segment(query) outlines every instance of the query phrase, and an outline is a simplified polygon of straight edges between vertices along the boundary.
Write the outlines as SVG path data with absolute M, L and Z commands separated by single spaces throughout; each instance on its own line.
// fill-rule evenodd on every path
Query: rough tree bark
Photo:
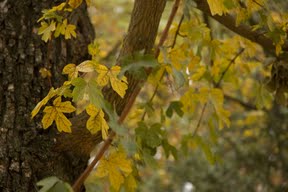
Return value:
M 68 63 L 78 63 L 88 58 L 87 50 L 87 45 L 94 37 L 93 27 L 90 23 L 84 5 L 71 17 L 71 21 L 78 25 L 78 34 L 77 39 L 66 41 L 60 38 L 47 45 L 41 39 L 36 30 L 39 25 L 37 21 L 41 14 L 41 10 L 50 8 L 54 5 L 63 2 L 58 0 L 51 1 L 19 0 L 1 0 L 0 3 L 0 116 L 0 191 L 6 192 L 11 191 L 37 191 L 36 182 L 45 177 L 55 175 L 67 181 L 74 181 L 77 176 L 81 173 L 86 164 L 87 159 L 71 158 L 64 154 L 53 151 L 51 147 L 54 145 L 54 138 L 57 133 L 54 129 L 42 130 L 40 122 L 40 116 L 31 121 L 31 111 L 35 106 L 47 93 L 51 86 L 57 87 L 62 83 L 65 77 L 61 75 L 62 67 Z M 39 69 L 43 67 L 50 69 L 52 74 L 51 84 L 48 79 L 44 79 L 40 76 Z
M 79 33 L 75 41 L 54 40 L 51 44 L 46 45 L 36 33 L 37 21 L 43 8 L 51 8 L 51 1 L 44 1 L 38 2 L 31 0 L 22 1 L 18 0 L 5 0 L 0 2 L 0 52 L 4 53 L 0 57 L 0 169 L 0 191 L 37 191 L 36 181 L 45 177 L 53 175 L 72 183 L 86 165 L 89 151 L 99 142 L 99 135 L 91 136 L 85 128 L 86 115 L 81 115 L 72 119 L 73 127 L 73 134 L 60 135 L 52 128 L 44 131 L 41 127 L 40 118 L 31 121 L 30 114 L 36 103 L 42 99 L 50 88 L 49 81 L 40 77 L 39 70 L 42 66 L 50 69 L 53 75 L 51 81 L 53 86 L 57 87 L 62 83 L 64 78 L 61 74 L 63 66 L 68 63 L 77 63 L 88 59 L 86 48 L 88 41 L 93 39 L 92 29 L 84 9 L 74 15 L 73 19 L 79 26 Z M 121 51 L 121 57 L 129 55 L 144 49 L 146 53 L 151 53 L 157 33 L 159 22 L 167 0 L 135 0 L 128 32 L 124 39 Z M 139 80 L 132 75 L 128 75 L 129 88 L 124 99 L 119 98 L 112 90 L 105 90 L 105 96 L 112 104 L 120 114 L 134 91 L 139 85 Z M 57 147 L 61 143 L 67 144 L 70 153 L 63 153 L 67 148 Z M 83 153 L 73 152 L 74 146 L 75 148 L 86 151 Z M 71 138 L 81 136 L 81 140 Z M 54 0 L 53 3 L 60 3 Z

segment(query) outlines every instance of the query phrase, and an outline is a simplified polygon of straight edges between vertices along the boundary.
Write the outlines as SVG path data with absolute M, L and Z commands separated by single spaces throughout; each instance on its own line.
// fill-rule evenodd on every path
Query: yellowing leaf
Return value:
M 61 34 L 64 35 L 65 33 L 65 29 L 66 25 L 63 23 L 58 23 L 55 31 L 54 36 L 57 37 Z
M 225 123 L 227 127 L 230 127 L 230 122 L 229 118 L 230 116 L 230 112 L 222 108 L 218 108 L 218 110 L 216 112 L 218 119 L 219 130 L 220 128 L 221 130 L 224 126 Z
M 53 105 L 56 107 L 57 111 L 65 113 L 71 113 L 75 111 L 75 107 L 73 106 L 72 105 L 70 101 L 61 102 L 61 97 L 56 98 L 53 102 Z
M 94 41 L 89 44 L 88 47 L 88 53 L 93 57 L 91 58 L 95 58 L 96 59 L 100 52 L 99 45 L 95 39 Z
M 89 72 L 93 72 L 95 69 L 96 64 L 92 61 L 90 60 L 86 60 L 88 61 L 85 61 L 81 63 L 76 67 L 78 71 L 83 72 L 87 72 L 85 73 Z
M 66 3 L 65 2 L 60 4 L 57 6 L 53 6 L 49 11 L 51 12 L 64 10 L 62 9 L 65 7 Z
M 31 114 L 32 117 L 30 118 L 34 118 L 35 116 L 39 111 L 43 105 L 47 105 L 46 104 L 50 99 L 56 95 L 56 90 L 53 88 L 51 88 L 46 97 L 41 100 L 35 107 L 32 111 Z
M 199 58 L 201 57 L 197 56 L 192 55 L 191 58 L 190 63 L 189 61 L 188 67 L 189 71 L 193 71 L 195 67 L 199 64 L 201 59 Z
M 90 116 L 86 124 L 87 129 L 93 134 L 94 134 L 101 130 L 102 134 L 102 138 L 105 139 L 106 139 L 108 135 L 108 131 L 109 127 L 104 117 L 104 111 L 103 113 L 102 109 L 98 109 L 98 108 L 91 104 L 87 106 L 86 111 Z
M 224 97 L 223 92 L 222 90 L 217 88 L 213 88 L 210 93 L 212 98 L 211 97 L 214 106 L 220 106 L 218 105 L 222 106 L 223 105 Z
M 109 70 L 106 66 L 102 65 L 98 64 L 100 65 L 97 65 L 96 70 L 98 72 L 97 81 L 96 79 L 97 83 L 101 86 L 104 86 L 108 84 L 109 80 L 110 82 L 112 87 L 115 92 L 116 92 L 123 98 L 128 88 L 128 83 L 126 77 L 122 77 L 122 79 L 119 79 L 118 76 L 121 70 L 120 66 L 114 66 L 110 69 Z
M 75 33 L 76 26 L 71 24 L 69 24 L 66 26 L 65 35 L 65 39 L 71 39 L 71 36 L 76 37 L 76 31 Z
M 51 35 L 54 30 L 55 32 L 56 26 L 54 21 L 53 21 L 49 24 L 45 22 L 41 22 L 41 26 L 38 30 L 38 34 L 40 35 L 43 34 L 41 39 L 46 42 L 51 38 Z
M 45 129 L 52 125 L 53 121 L 55 120 L 57 113 L 57 112 L 55 108 L 51 106 L 47 106 L 46 108 L 45 106 L 44 112 L 45 114 L 42 119 L 43 128 Z
M 75 9 L 76 8 L 81 5 L 82 1 L 83 0 L 69 0 L 68 4 L 73 8 Z
M 87 7 L 88 6 L 92 5 L 91 4 L 91 0 L 86 0 Z
M 47 69 L 43 67 L 43 69 L 42 67 L 39 71 L 42 77 L 43 78 L 47 78 L 48 76 L 48 78 L 52 76 L 51 72 L 49 71 L 51 70 L 47 70 Z
M 58 131 L 60 132 L 64 131 L 63 132 L 71 133 L 72 132 L 71 129 L 72 124 L 63 113 L 59 112 L 58 112 L 56 116 L 56 120 L 55 120 Z
M 70 101 L 62 102 L 61 101 L 61 97 L 57 97 L 53 102 L 53 105 L 55 106 L 46 106 L 43 112 L 45 113 L 42 120 L 43 128 L 45 129 L 52 125 L 53 121 L 55 120 L 58 131 L 60 132 L 64 131 L 65 132 L 71 132 L 71 123 L 63 113 L 70 113 L 76 110 L 75 109 L 73 106 L 72 106 Z
M 98 64 L 100 65 L 97 65 L 96 70 L 98 73 L 97 79 L 96 80 L 99 85 L 100 86 L 104 86 L 108 84 L 109 80 L 108 72 L 109 72 L 108 68 L 106 66 L 102 65 Z
M 133 175 L 131 173 L 125 180 L 124 187 L 125 185 L 126 192 L 132 192 L 136 191 L 137 185 L 136 181 Z
M 126 158 L 126 154 L 123 150 L 119 150 L 117 151 L 112 151 L 110 155 L 108 157 L 104 158 L 101 159 L 97 168 L 95 175 L 98 177 L 103 177 L 108 176 L 110 182 L 112 187 L 117 191 L 119 191 L 120 187 L 124 182 L 124 177 L 126 177 L 132 172 L 131 161 L 127 159 Z
M 63 69 L 62 74 L 67 74 L 70 79 L 73 79 L 78 77 L 78 71 L 75 64 L 67 64 Z
M 208 5 L 209 3 L 210 10 L 212 15 L 216 15 L 217 14 L 221 16 L 222 14 L 227 12 L 227 9 L 225 8 L 223 0 L 207 0 Z
M 202 67 L 199 67 L 196 71 L 191 77 L 192 80 L 196 81 L 200 79 L 204 74 L 206 72 L 206 68 L 204 66 L 200 66 Z
M 123 98 L 125 94 L 127 89 L 128 89 L 128 87 L 127 83 L 118 79 L 114 77 L 112 77 L 110 78 L 112 89 L 113 87 L 113 90 L 117 92 L 119 96 L 120 95 Z

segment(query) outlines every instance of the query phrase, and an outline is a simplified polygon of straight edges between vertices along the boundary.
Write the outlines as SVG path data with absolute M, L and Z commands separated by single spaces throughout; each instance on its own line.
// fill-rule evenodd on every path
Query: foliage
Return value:
M 130 84 L 125 75 L 130 73 L 143 80 L 143 68 L 150 68 L 152 71 L 147 80 L 143 93 L 138 96 L 138 100 L 129 114 L 125 134 L 116 138 L 115 146 L 102 158 L 86 183 L 88 189 L 93 190 L 107 187 L 115 192 L 120 190 L 135 191 L 139 182 L 135 179 L 141 174 L 143 181 L 152 175 L 157 178 L 149 186 L 143 184 L 140 188 L 151 192 L 151 186 L 160 190 L 158 179 L 166 180 L 166 188 L 180 190 L 185 179 L 195 183 L 198 188 L 204 191 L 212 190 L 213 186 L 203 187 L 196 174 L 188 176 L 195 167 L 201 180 L 205 180 L 207 169 L 212 183 L 222 191 L 223 184 L 219 177 L 224 177 L 227 170 L 238 166 L 237 157 L 248 162 L 241 164 L 245 174 L 234 170 L 237 178 L 243 179 L 242 174 L 247 176 L 249 165 L 249 158 L 257 160 L 258 156 L 249 157 L 249 155 L 263 149 L 254 142 L 262 133 L 266 134 L 260 141 L 267 145 L 274 142 L 267 135 L 265 124 L 273 125 L 273 119 L 266 123 L 265 118 L 271 117 L 271 112 L 278 105 L 272 101 L 272 94 L 280 105 L 287 106 L 287 66 L 283 59 L 285 52 L 284 45 L 287 38 L 287 14 L 277 12 L 264 0 L 255 1 L 221 0 L 217 1 L 207 0 L 212 16 L 221 16 L 230 15 L 235 16 L 235 26 L 248 25 L 252 31 L 260 32 L 272 40 L 275 50 L 270 55 L 260 46 L 240 36 L 231 33 L 217 23 L 196 11 L 191 0 L 185 0 L 183 4 L 183 22 L 175 23 L 170 31 L 166 44 L 161 49 L 157 62 L 147 59 L 140 51 L 139 62 L 137 58 L 121 65 L 113 65 L 101 47 L 108 46 L 103 39 L 96 40 L 87 47 L 92 59 L 76 65 L 72 63 L 66 65 L 62 72 L 69 77 L 59 89 L 52 88 L 44 99 L 38 103 L 32 112 L 32 119 L 45 105 L 42 121 L 44 130 L 55 122 L 58 131 L 71 132 L 71 123 L 64 114 L 76 111 L 76 115 L 85 111 L 89 116 L 86 126 L 92 135 L 100 132 L 104 140 L 108 138 L 109 125 L 117 123 L 105 105 L 103 92 L 108 86 L 123 99 Z M 37 21 L 42 23 L 37 32 L 45 43 L 62 35 L 66 40 L 76 36 L 76 26 L 69 23 L 68 15 L 81 5 L 82 1 L 70 0 L 43 12 L 43 16 Z M 59 181 L 55 179 L 39 183 L 47 191 Z M 201 151 L 213 167 L 201 164 L 204 160 L 198 157 Z M 238 149 L 238 143 L 248 142 L 247 148 Z M 260 184 L 268 189 L 274 188 L 256 179 Z M 250 186 L 244 186 L 242 190 L 257 190 Z M 271 55 L 278 57 L 266 65 Z M 52 106 L 45 106 L 52 98 L 55 98 Z M 257 177 L 258 172 L 254 170 L 252 180 Z M 228 147 L 231 143 L 236 146 L 235 150 Z M 168 174 L 169 168 L 173 169 L 173 173 Z M 210 174 L 211 169 L 219 172 Z M 240 180 L 239 185 L 248 181 Z M 232 136 L 240 139 L 230 139 L 232 131 Z M 97 178 L 105 182 L 97 183 Z M 111 122 L 107 122 L 106 113 Z M 268 178 L 273 174 L 268 173 Z M 284 184 L 284 179 L 279 183 Z M 281 178 L 285 174 L 281 172 Z

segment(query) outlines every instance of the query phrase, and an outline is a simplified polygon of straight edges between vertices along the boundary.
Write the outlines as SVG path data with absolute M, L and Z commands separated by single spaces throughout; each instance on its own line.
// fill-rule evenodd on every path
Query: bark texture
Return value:
M 86 46 L 94 37 L 93 29 L 90 23 L 84 7 L 81 7 L 70 19 L 73 23 L 77 24 L 78 32 L 77 40 L 71 40 L 67 41 L 60 39 L 54 40 L 49 44 L 45 44 L 37 34 L 36 28 L 40 26 L 37 21 L 41 14 L 41 10 L 49 8 L 54 5 L 64 1 L 53 1 L 45 0 L 41 1 L 29 0 L 2 0 L 0 3 L 0 118 L 0 191 L 7 192 L 14 191 L 25 192 L 38 191 L 36 182 L 45 177 L 54 175 L 67 181 L 73 181 L 82 171 L 86 164 L 87 157 L 79 158 L 74 158 L 64 153 L 59 153 L 53 150 L 56 135 L 58 134 L 54 128 L 43 130 L 40 121 L 41 117 L 37 116 L 35 120 L 31 120 L 30 112 L 35 106 L 47 93 L 51 86 L 57 87 L 62 83 L 65 78 L 61 73 L 63 66 L 69 63 L 77 63 L 88 58 Z M 52 77 L 50 81 L 41 77 L 39 71 L 43 66 L 52 72 Z

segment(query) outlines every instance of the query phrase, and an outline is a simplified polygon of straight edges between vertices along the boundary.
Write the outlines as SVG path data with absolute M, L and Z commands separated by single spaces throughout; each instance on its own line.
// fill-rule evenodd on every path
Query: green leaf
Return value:
M 170 104 L 166 111 L 166 116 L 170 118 L 173 116 L 173 112 L 175 111 L 179 117 L 182 117 L 184 113 L 182 110 L 183 104 L 179 101 L 173 101 L 171 102 L 170 103 Z
M 71 186 L 67 183 L 62 181 L 56 177 L 54 176 L 50 177 L 48 177 L 38 182 L 37 183 L 38 186 L 42 186 L 42 188 L 38 191 L 41 192 L 73 192 L 73 190 Z
M 49 177 L 45 178 L 38 182 L 37 183 L 38 186 L 42 186 L 42 187 L 39 192 L 46 192 L 50 190 L 56 183 L 60 181 L 57 177 L 53 176 L 51 177 Z
M 232 9 L 237 7 L 234 1 L 232 0 L 224 0 L 223 5 L 224 3 L 224 6 L 228 9 Z
M 178 157 L 177 150 L 174 146 L 170 145 L 167 139 L 163 139 L 162 142 L 162 146 L 164 150 L 166 158 L 168 158 L 171 153 L 176 160 L 178 159 Z
M 45 22 L 41 22 L 41 26 L 38 30 L 38 34 L 43 36 L 42 37 L 41 39 L 46 42 L 50 39 L 53 31 L 55 31 L 56 27 L 56 25 L 54 21 L 53 21 L 49 24 Z
M 145 142 L 149 147 L 154 148 L 155 148 L 161 145 L 161 141 L 162 143 L 161 139 L 157 133 L 158 132 L 156 132 L 152 129 L 148 129 L 150 130 L 146 133 L 145 138 Z
M 96 107 L 103 108 L 100 106 L 103 106 L 103 96 L 101 91 L 98 87 L 98 85 L 96 81 L 97 80 L 90 80 L 88 84 L 88 91 L 87 91 L 89 96 L 90 102 L 96 106 Z
M 200 136 L 196 136 L 193 138 L 195 142 L 196 142 L 198 146 L 200 146 L 205 155 L 206 159 L 212 164 L 215 164 L 215 158 L 208 143 L 204 142 L 202 138 Z
M 48 191 L 51 192 L 73 192 L 73 189 L 72 188 L 68 183 L 64 182 L 60 181 L 62 182 L 57 182 L 55 186 L 54 186 Z
M 186 80 L 183 74 L 184 73 L 182 73 L 179 71 L 173 68 L 173 76 L 175 80 L 175 85 L 176 89 L 178 89 L 184 86 Z
M 87 82 L 82 78 L 79 77 L 74 79 L 73 78 L 72 82 L 71 82 L 74 87 L 73 91 L 72 92 L 73 102 L 76 102 L 83 99 L 86 89 L 85 89 L 87 85 Z
M 150 166 L 152 168 L 156 169 L 158 166 L 156 161 L 152 155 L 151 154 L 149 150 L 148 149 L 144 149 L 143 152 L 142 157 L 146 165 Z

